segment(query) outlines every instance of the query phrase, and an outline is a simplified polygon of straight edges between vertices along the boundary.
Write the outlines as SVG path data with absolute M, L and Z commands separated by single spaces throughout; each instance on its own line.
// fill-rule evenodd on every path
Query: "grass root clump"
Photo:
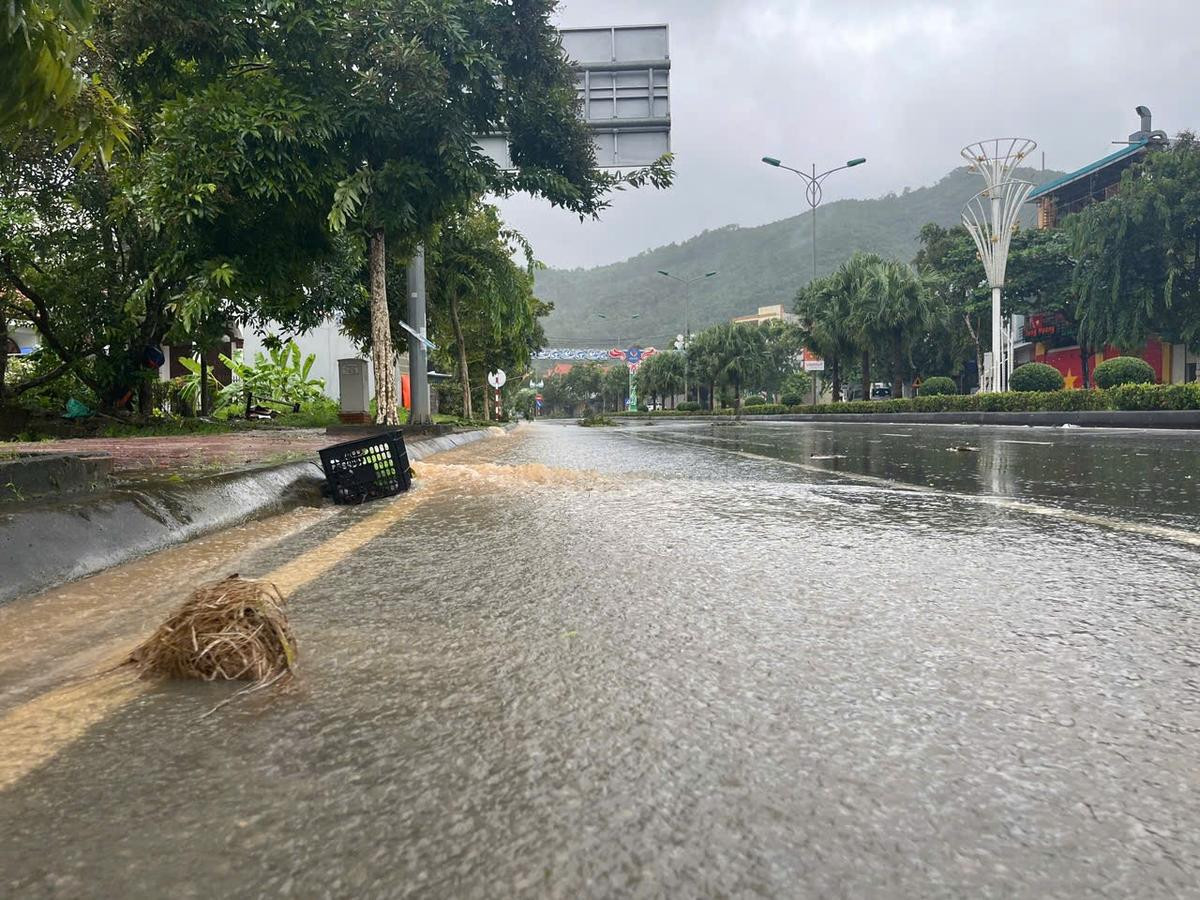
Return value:
M 272 583 L 242 579 L 236 574 L 202 586 L 143 643 L 133 651 L 129 659 L 142 675 L 205 680 L 242 680 L 262 683 L 292 674 L 296 664 L 296 642 L 286 618 L 284 598 Z

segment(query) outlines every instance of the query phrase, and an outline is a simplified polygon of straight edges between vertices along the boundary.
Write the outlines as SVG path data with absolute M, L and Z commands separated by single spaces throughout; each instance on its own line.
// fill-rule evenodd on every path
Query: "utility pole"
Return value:
M 410 387 L 410 407 L 409 424 L 422 425 L 431 424 L 429 388 L 428 383 L 428 353 L 423 339 L 427 338 L 425 266 L 425 254 L 424 245 L 420 243 L 408 265 L 406 272 L 408 298 L 407 319 L 416 335 L 410 333 L 408 340 Z

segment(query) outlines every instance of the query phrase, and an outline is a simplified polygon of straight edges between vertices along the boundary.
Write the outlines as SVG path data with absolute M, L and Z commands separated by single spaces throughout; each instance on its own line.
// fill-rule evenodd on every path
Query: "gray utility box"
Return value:
M 369 411 L 370 395 L 368 384 L 368 362 L 361 359 L 351 358 L 338 360 L 340 409 L 341 413 L 365 413 Z

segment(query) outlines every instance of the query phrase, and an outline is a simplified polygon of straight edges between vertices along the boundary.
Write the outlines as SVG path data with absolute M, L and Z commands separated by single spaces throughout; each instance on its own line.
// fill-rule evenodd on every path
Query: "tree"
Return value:
M 764 332 L 756 325 L 746 324 L 722 323 L 711 327 L 695 335 L 688 349 L 690 370 L 700 375 L 709 386 L 710 408 L 713 402 L 713 388 L 718 384 L 732 388 L 735 408 L 740 409 L 740 400 L 743 388 L 767 378 L 768 359 Z
M 188 84 L 184 97 L 164 100 L 164 125 L 157 136 L 163 159 L 155 198 L 165 218 L 200 218 L 216 227 L 226 218 L 229 198 L 240 197 L 266 177 L 272 188 L 255 194 L 269 204 L 289 206 L 311 199 L 324 205 L 330 230 L 351 229 L 365 241 L 372 328 L 370 337 L 381 421 L 395 421 L 391 312 L 387 300 L 388 258 L 408 259 L 435 226 L 484 193 L 530 192 L 585 216 L 600 214 L 609 192 L 624 186 L 670 184 L 669 160 L 622 176 L 597 170 L 590 135 L 576 113 L 574 78 L 550 21 L 554 0 L 442 0 L 436 4 L 406 0 L 327 0 L 304 4 L 243 0 L 216 21 L 203 3 L 177 5 L 168 13 L 149 0 L 128 0 L 128 7 L 145 25 L 123 55 L 136 66 Z M 514 172 L 503 172 L 475 146 L 474 136 L 502 129 L 510 134 Z M 243 112 L 274 114 L 274 127 L 248 128 Z M 248 145 L 262 165 L 248 166 L 242 147 Z M 187 68 L 175 67 L 171 60 L 189 60 Z
M 893 397 L 899 397 L 908 375 L 908 363 L 914 341 L 929 332 L 936 318 L 936 306 L 913 269 L 906 264 L 895 260 L 887 260 L 872 266 L 863 291 L 859 294 L 854 316 L 867 338 L 890 353 Z
M 543 307 L 533 296 L 532 270 L 534 266 L 530 245 L 517 233 L 504 227 L 495 206 L 476 204 L 451 216 L 439 226 L 427 252 L 428 290 L 434 333 L 448 331 L 462 396 L 464 417 L 473 418 L 470 370 L 471 356 L 480 363 L 487 350 L 508 342 L 514 350 L 509 368 L 525 368 Z M 526 253 L 526 268 L 516 265 L 512 253 L 518 248 Z
M 803 362 L 804 332 L 800 326 L 794 323 L 780 320 L 774 320 L 762 323 L 759 327 L 763 335 L 765 356 L 762 376 L 757 386 L 777 399 L 782 391 L 785 380 L 797 372 L 803 373 Z
M 971 237 L 962 226 L 947 229 L 930 222 L 920 230 L 921 248 L 913 261 L 934 301 L 946 314 L 937 318 L 923 354 L 923 370 L 956 372 L 967 358 L 974 359 L 977 372 L 983 370 L 983 348 L 990 346 L 991 293 Z M 1002 310 L 1005 314 L 1054 313 L 1061 315 L 1068 332 L 1074 335 L 1078 312 L 1070 282 L 1073 266 L 1067 234 L 1061 230 L 1023 229 L 1012 236 Z
M 851 293 L 843 288 L 843 273 L 841 268 L 834 273 L 811 281 L 797 293 L 795 312 L 799 317 L 802 345 L 822 357 L 830 377 L 833 396 L 835 403 L 842 396 L 842 380 L 847 364 L 859 351 L 857 339 L 851 321 Z
M 605 402 L 611 402 L 613 411 L 618 412 L 624 409 L 628 396 L 629 376 L 627 367 L 623 364 L 615 364 L 607 367 L 604 371 L 601 382 L 601 392 Z
M 1086 208 L 1063 223 L 1076 261 L 1070 282 L 1079 302 L 1078 324 L 1081 343 L 1098 349 L 1109 343 L 1123 349 L 1140 348 L 1152 334 L 1200 349 L 1200 145 L 1191 133 L 1183 133 L 1167 149 L 1154 152 L 1123 174 L 1120 191 L 1114 197 Z
M 79 58 L 90 54 L 86 33 L 93 17 L 92 4 L 84 0 L 11 0 L 0 5 L 0 144 L 11 147 L 21 143 L 27 131 L 51 131 L 61 148 L 78 143 L 77 160 L 86 162 L 97 156 L 107 166 L 117 145 L 124 145 L 128 139 L 127 110 L 116 100 L 95 71 L 89 76 Z

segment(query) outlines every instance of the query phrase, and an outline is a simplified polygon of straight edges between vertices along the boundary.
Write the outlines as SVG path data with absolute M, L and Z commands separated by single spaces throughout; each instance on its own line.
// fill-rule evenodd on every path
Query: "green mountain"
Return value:
M 624 319 L 621 340 L 666 347 L 684 325 L 683 286 L 656 273 L 659 269 L 687 275 L 717 270 L 720 274 L 690 287 L 690 322 L 692 331 L 756 311 L 758 307 L 781 303 L 790 309 L 797 289 L 811 277 L 811 224 L 807 213 L 762 226 L 746 228 L 732 225 L 702 233 L 682 243 L 659 247 L 619 263 L 590 269 L 545 269 L 535 279 L 538 296 L 556 305 L 544 328 L 554 346 L 588 345 L 614 340 L 616 319 Z M 958 167 L 933 185 L 868 200 L 842 200 L 821 206 L 818 212 L 818 271 L 825 275 L 858 249 L 911 261 L 916 253 L 919 228 L 930 221 L 946 226 L 958 224 L 964 204 L 984 186 L 980 175 Z M 1016 176 L 1041 184 L 1061 174 L 1053 171 L 1019 170 Z M 1032 225 L 1034 212 L 1031 204 L 1023 224 Z M 596 313 L 608 315 L 609 322 L 597 320 Z

